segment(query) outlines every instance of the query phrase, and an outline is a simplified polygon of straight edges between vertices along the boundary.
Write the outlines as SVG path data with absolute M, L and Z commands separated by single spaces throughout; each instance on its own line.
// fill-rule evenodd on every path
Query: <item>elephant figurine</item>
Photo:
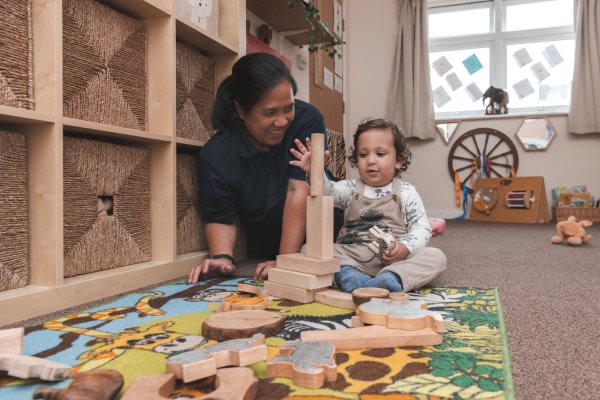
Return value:
M 483 94 L 482 101 L 485 106 L 486 99 L 490 99 L 485 109 L 485 115 L 493 114 L 508 113 L 508 105 L 509 97 L 508 92 L 500 88 L 495 88 L 494 86 L 490 86 Z

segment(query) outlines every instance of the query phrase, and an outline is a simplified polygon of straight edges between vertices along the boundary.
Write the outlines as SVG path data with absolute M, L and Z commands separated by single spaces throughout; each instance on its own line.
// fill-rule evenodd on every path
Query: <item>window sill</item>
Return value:
M 566 117 L 569 113 L 566 111 L 548 111 L 546 112 L 525 112 L 504 114 L 476 115 L 458 115 L 453 117 L 451 116 L 435 116 L 435 123 L 444 123 L 462 121 L 492 120 L 505 119 L 527 118 L 548 117 Z

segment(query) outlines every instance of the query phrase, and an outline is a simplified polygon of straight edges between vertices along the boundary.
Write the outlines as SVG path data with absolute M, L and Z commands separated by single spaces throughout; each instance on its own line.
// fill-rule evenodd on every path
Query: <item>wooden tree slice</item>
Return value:
M 219 341 L 252 337 L 256 333 L 262 333 L 267 337 L 276 335 L 283 328 L 285 317 L 272 312 L 261 310 L 237 310 L 212 315 L 202 324 L 202 335 L 211 339 Z
M 358 306 L 369 301 L 373 298 L 387 298 L 390 294 L 389 290 L 383 288 L 367 287 L 362 287 L 364 288 L 359 288 L 352 291 L 352 298 L 354 303 Z

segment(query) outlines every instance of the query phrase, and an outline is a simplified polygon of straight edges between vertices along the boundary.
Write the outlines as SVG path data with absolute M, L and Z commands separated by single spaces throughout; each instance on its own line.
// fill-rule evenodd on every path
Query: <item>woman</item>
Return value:
M 293 98 L 297 90 L 296 83 L 287 67 L 277 57 L 264 53 L 253 53 L 240 58 L 233 66 L 231 75 L 222 82 L 217 91 L 212 117 L 212 123 L 217 132 L 205 145 L 199 155 L 199 200 L 211 257 L 192 269 L 188 278 L 188 283 L 195 283 L 204 276 L 213 272 L 223 275 L 231 274 L 235 268 L 233 252 L 238 233 L 238 220 L 244 228 L 247 238 L 248 256 L 267 260 L 257 264 L 254 279 L 265 279 L 270 268 L 274 267 L 276 254 L 298 253 L 305 239 L 306 201 L 309 191 L 303 170 L 288 163 L 294 159 L 290 152 L 297 138 L 303 143 L 313 133 L 325 133 L 324 117 L 314 106 Z

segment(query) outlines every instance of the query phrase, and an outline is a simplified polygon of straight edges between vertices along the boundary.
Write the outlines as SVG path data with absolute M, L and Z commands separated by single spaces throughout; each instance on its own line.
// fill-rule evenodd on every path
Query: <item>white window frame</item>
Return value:
M 490 10 L 490 33 L 483 34 L 463 35 L 459 37 L 453 37 L 435 38 L 429 39 L 429 53 L 444 51 L 462 50 L 475 47 L 490 47 L 490 85 L 507 89 L 506 52 L 507 46 L 522 43 L 529 43 L 575 39 L 574 25 L 557 27 L 506 32 L 504 16 L 507 6 L 547 1 L 548 0 L 428 0 L 428 14 L 470 9 L 476 6 L 487 5 Z M 511 108 L 510 115 L 550 113 L 568 113 L 569 105 L 556 106 Z M 481 116 L 481 111 L 441 112 L 437 111 L 435 115 L 436 119 L 443 119 L 467 116 Z

